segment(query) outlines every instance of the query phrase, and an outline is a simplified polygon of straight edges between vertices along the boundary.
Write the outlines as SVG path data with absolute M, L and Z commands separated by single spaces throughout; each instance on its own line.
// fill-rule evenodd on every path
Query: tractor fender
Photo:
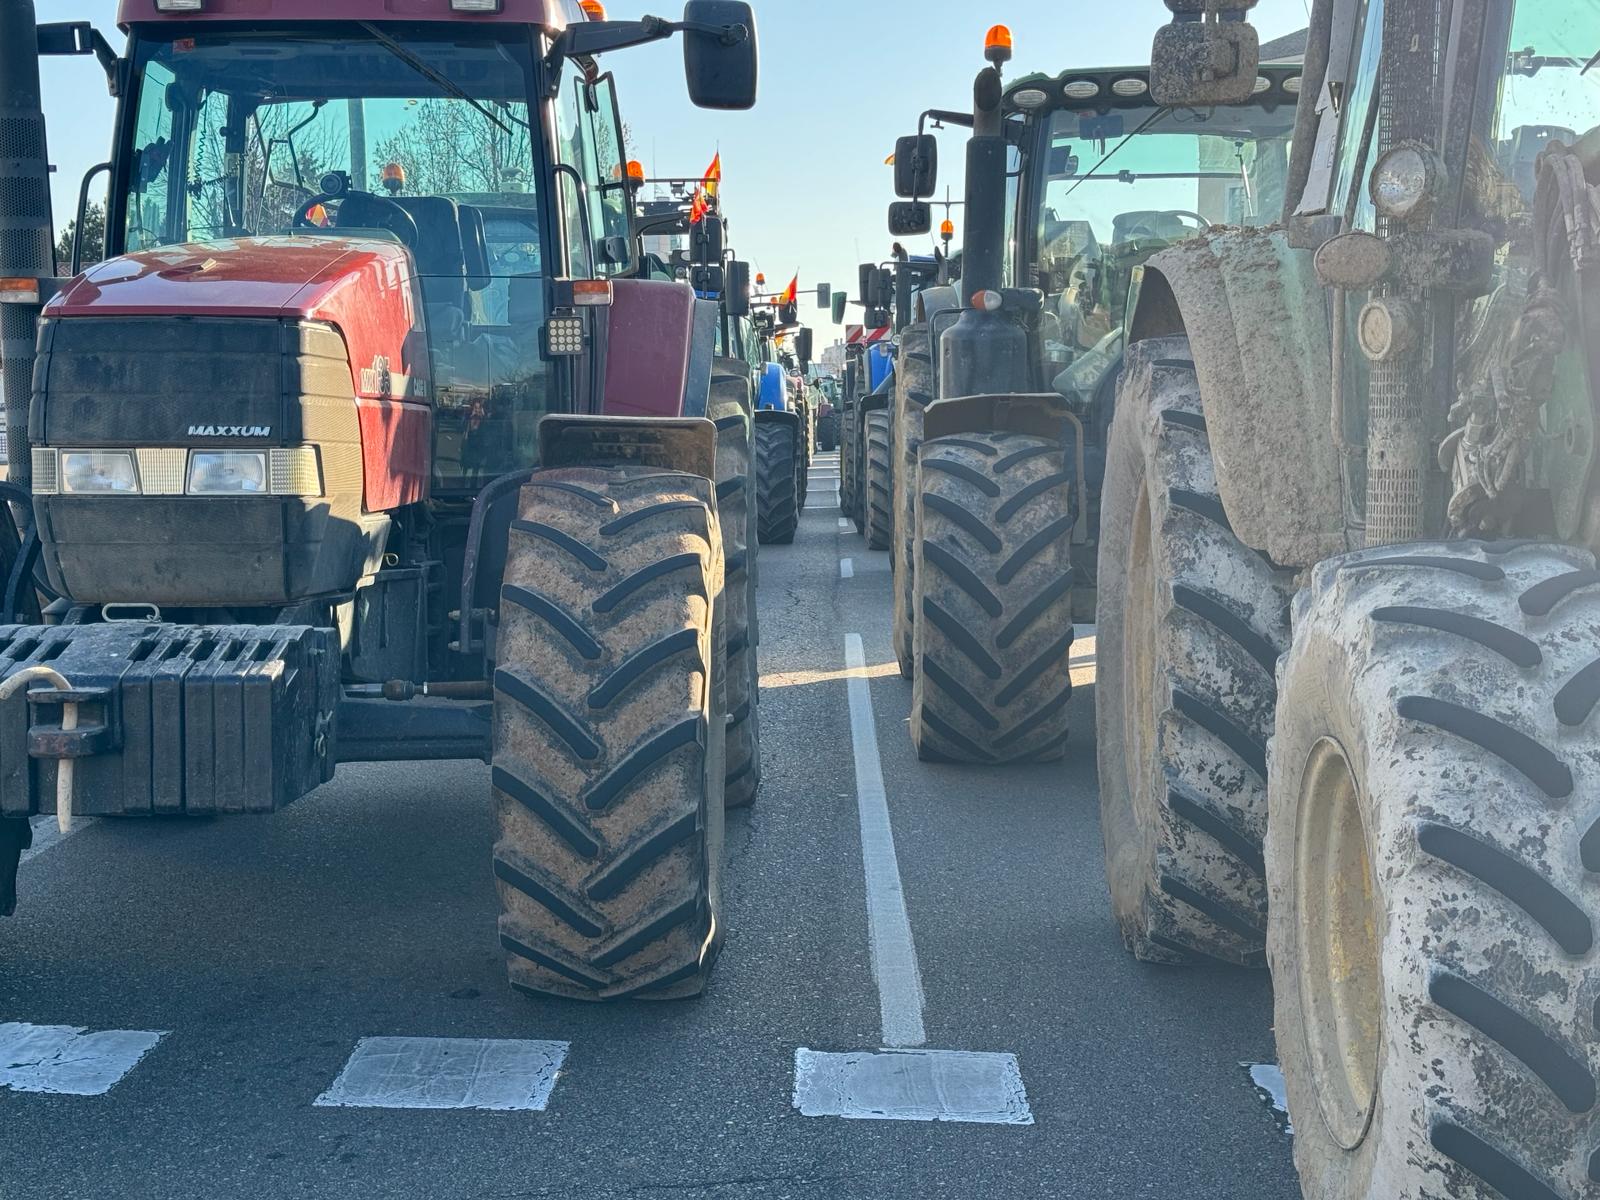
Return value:
M 801 423 L 800 414 L 795 411 L 771 408 L 757 409 L 753 415 L 756 425 L 773 424 L 787 424 L 798 431 Z
M 539 420 L 540 466 L 545 469 L 575 467 L 642 466 L 682 472 L 716 480 L 716 425 L 706 418 L 649 418 L 567 414 L 549 414 Z
M 788 405 L 788 389 L 786 373 L 780 364 L 770 362 L 763 365 L 759 373 L 757 384 L 759 409 L 784 410 Z
M 1065 396 L 1053 393 L 981 395 L 936 399 L 924 410 L 923 441 L 966 433 L 1014 432 L 1057 441 L 1067 441 L 1068 411 Z
M 935 285 L 923 289 L 917 296 L 914 303 L 916 321 L 920 323 L 929 323 L 939 314 L 950 311 L 958 311 L 961 307 L 960 297 L 955 287 L 948 285 Z
M 1331 431 L 1332 402 L 1327 294 L 1315 276 L 1310 252 L 1290 248 L 1283 231 L 1229 228 L 1204 234 L 1154 255 L 1145 267 L 1129 332 L 1129 343 L 1159 336 L 1187 336 L 1194 363 L 1222 502 L 1230 525 L 1241 540 L 1279 565 L 1305 566 L 1346 550 L 1341 464 Z

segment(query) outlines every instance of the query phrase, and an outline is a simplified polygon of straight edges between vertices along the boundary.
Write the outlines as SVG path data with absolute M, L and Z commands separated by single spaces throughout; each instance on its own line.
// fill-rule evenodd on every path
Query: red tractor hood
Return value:
M 402 308 L 411 309 L 411 264 L 400 244 L 378 240 L 308 236 L 246 238 L 177 245 L 131 254 L 97 264 L 72 281 L 46 306 L 47 317 L 98 316 L 216 315 L 261 317 L 328 316 L 340 293 L 365 293 L 368 301 L 386 292 L 403 292 Z

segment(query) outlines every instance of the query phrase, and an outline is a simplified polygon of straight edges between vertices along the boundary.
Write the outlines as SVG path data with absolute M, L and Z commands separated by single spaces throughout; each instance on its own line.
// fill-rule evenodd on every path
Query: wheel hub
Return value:
M 1382 914 L 1378 903 L 1355 775 L 1342 748 L 1332 738 L 1323 738 L 1311 749 L 1302 778 L 1295 878 L 1296 942 L 1303 1025 L 1316 1093 L 1326 1126 L 1340 1146 L 1352 1150 L 1365 1139 L 1376 1103 L 1382 1034 L 1381 946 Z

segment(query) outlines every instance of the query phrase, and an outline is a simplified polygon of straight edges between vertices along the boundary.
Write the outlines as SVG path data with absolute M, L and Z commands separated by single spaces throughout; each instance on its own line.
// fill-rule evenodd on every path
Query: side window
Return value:
M 1002 287 L 1033 286 L 1033 280 L 1018 281 L 1014 270 L 1021 250 L 1018 244 L 1020 192 L 1023 172 L 1023 153 L 1015 144 L 1007 146 L 1007 170 L 1005 208 L 1004 250 L 1002 256 Z
M 148 63 L 140 84 L 132 150 L 132 163 L 125 231 L 127 250 L 134 251 L 178 239 L 174 231 L 169 230 L 169 219 L 176 215 L 171 211 L 170 198 L 175 191 L 181 196 L 181 188 L 173 188 L 173 177 L 182 165 L 168 169 L 173 157 L 178 158 L 173 109 L 167 101 L 175 76 L 164 64 Z
M 614 274 L 628 267 L 633 253 L 629 209 L 629 182 L 627 176 L 627 148 L 612 76 L 607 74 L 595 84 L 595 104 L 592 113 L 600 183 L 598 191 L 600 220 L 597 232 L 610 239 L 613 246 L 623 248 L 622 261 L 606 263 Z
M 592 85 L 576 74 L 567 80 L 556 103 L 558 148 L 561 163 L 572 169 L 561 173 L 561 191 L 570 268 L 574 278 L 619 273 L 629 266 L 625 150 L 609 75 Z M 619 262 L 607 255 L 607 238 L 621 239 L 611 244 L 622 250 Z
M 1347 90 L 1348 97 L 1343 110 L 1334 165 L 1333 203 L 1335 212 L 1354 211 L 1354 228 L 1371 231 L 1375 225 L 1375 214 L 1366 190 L 1366 178 L 1374 156 L 1372 141 L 1366 134 L 1374 121 L 1378 100 L 1376 90 L 1383 21 L 1383 0 L 1367 0 L 1357 59 L 1353 65 Z

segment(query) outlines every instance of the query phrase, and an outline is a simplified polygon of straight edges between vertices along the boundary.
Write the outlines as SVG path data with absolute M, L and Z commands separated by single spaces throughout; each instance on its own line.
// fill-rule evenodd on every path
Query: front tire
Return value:
M 787 421 L 758 421 L 755 427 L 758 538 L 761 544 L 792 544 L 798 524 L 798 450 L 795 427 Z
M 895 374 L 895 414 L 898 461 L 893 483 L 894 525 L 900 536 L 899 552 L 892 556 L 894 607 L 892 638 L 903 679 L 912 679 L 913 631 L 915 620 L 915 502 L 918 484 L 918 449 L 922 442 L 925 409 L 932 400 L 932 368 L 930 332 L 926 323 L 909 326 L 901 337 Z
M 1273 671 L 1287 640 L 1287 605 L 1293 582 L 1233 535 L 1220 499 L 1196 376 L 1186 338 L 1159 338 L 1131 347 L 1108 447 L 1099 557 L 1096 723 L 1103 838 L 1114 914 L 1127 947 L 1142 960 L 1173 963 L 1214 958 L 1240 965 L 1262 965 L 1267 901 L 1262 854 L 1266 825 L 1266 747 L 1278 698 Z
M 1594 1195 L 1600 1169 L 1595 1133 L 1599 960 L 1593 934 L 1600 913 L 1600 594 L 1592 556 L 1566 547 L 1455 542 L 1375 548 L 1320 564 L 1295 606 L 1294 641 L 1279 671 L 1282 697 L 1271 747 L 1267 867 L 1271 901 L 1268 950 L 1274 978 L 1278 1044 L 1296 1127 L 1295 1154 L 1308 1200 L 1566 1198 Z
M 699 477 L 640 468 L 539 471 L 523 489 L 509 537 L 495 679 L 493 781 L 498 832 L 492 863 L 501 905 L 499 932 L 513 988 L 586 1000 L 688 996 L 702 990 L 720 946 L 719 894 L 723 832 L 725 692 L 715 675 L 721 656 L 723 557 L 711 483 Z
M 919 459 L 914 571 L 917 617 L 913 635 L 911 736 L 921 758 L 939 761 L 1002 763 L 1059 759 L 1066 749 L 1072 639 L 1070 537 L 1076 517 L 1074 480 L 1060 442 L 1014 433 L 968 433 L 922 442 Z
M 754 622 L 755 609 L 753 547 L 749 544 L 752 472 L 750 391 L 748 377 L 731 373 L 713 375 L 707 412 L 717 426 L 717 507 L 724 548 L 727 625 L 727 713 L 725 807 L 744 807 L 754 801 L 761 777 L 759 726 L 757 714 L 758 663 Z
M 865 457 L 863 506 L 864 510 L 863 534 L 869 550 L 880 551 L 890 549 L 893 525 L 892 506 L 892 453 L 890 443 L 890 414 L 885 408 L 866 413 L 864 443 Z

